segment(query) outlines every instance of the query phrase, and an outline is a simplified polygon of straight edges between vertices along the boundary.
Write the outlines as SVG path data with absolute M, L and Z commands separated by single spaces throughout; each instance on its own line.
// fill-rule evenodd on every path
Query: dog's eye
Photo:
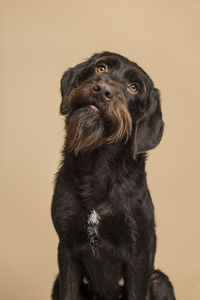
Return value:
M 106 65 L 102 65 L 104 64 L 101 65 L 96 68 L 97 73 L 102 73 L 107 72 L 107 68 Z
M 132 83 L 132 84 L 128 86 L 128 90 L 132 93 L 137 93 L 138 91 L 138 87 L 137 83 Z

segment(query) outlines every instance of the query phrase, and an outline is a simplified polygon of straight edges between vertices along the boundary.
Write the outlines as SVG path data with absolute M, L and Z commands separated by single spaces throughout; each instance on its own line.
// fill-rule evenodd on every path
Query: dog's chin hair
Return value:
M 87 108 L 83 108 L 79 109 L 67 117 L 66 122 L 66 128 L 67 134 L 66 141 L 66 145 L 69 152 L 73 152 L 76 156 L 81 152 L 85 152 L 92 151 L 104 144 L 108 144 L 113 143 L 120 141 L 124 138 L 124 143 L 126 143 L 131 134 L 132 124 L 130 119 L 127 116 L 127 112 L 121 108 L 117 105 L 114 110 L 112 107 L 112 114 L 110 108 L 105 114 L 105 119 L 98 114 L 100 113 L 91 113 L 91 110 Z
M 108 108 L 105 112 L 105 123 L 107 128 L 108 134 L 108 135 L 105 139 L 105 143 L 114 143 L 119 141 L 124 140 L 124 143 L 127 143 L 128 139 L 131 137 L 132 129 L 132 120 L 125 103 L 118 101 L 114 101 L 109 104 Z
M 67 117 L 66 122 L 66 130 L 67 134 L 66 141 L 67 150 L 77 155 L 81 152 L 88 151 L 92 151 L 96 148 L 101 146 L 104 141 L 104 124 L 102 119 L 94 113 L 94 114 L 87 108 L 81 108 L 76 111 Z

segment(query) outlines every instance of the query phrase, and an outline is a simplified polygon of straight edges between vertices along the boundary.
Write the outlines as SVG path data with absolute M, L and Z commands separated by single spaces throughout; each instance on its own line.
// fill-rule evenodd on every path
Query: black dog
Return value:
M 54 225 L 59 237 L 58 258 L 59 274 L 54 285 L 52 300 L 70 300 L 93 299 L 109 300 L 113 299 L 140 300 L 175 300 L 173 288 L 166 275 L 159 271 L 154 269 L 154 259 L 156 247 L 156 241 L 154 219 L 154 209 L 146 181 L 145 166 L 146 151 L 152 149 L 160 142 L 163 131 L 163 123 L 158 90 L 154 88 L 152 80 L 139 66 L 120 55 L 108 52 L 92 55 L 89 60 L 82 63 L 64 73 L 61 83 L 62 102 L 60 112 L 66 116 L 66 140 L 63 152 L 63 161 L 57 177 L 52 206 L 52 216 Z

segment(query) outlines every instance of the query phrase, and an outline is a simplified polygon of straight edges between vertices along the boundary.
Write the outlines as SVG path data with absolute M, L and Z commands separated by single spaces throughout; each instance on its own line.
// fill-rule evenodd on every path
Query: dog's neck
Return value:
M 73 189 L 77 196 L 88 210 L 95 209 L 108 195 L 113 186 L 119 182 L 123 182 L 123 180 L 127 180 L 127 177 L 135 178 L 133 180 L 137 181 L 137 177 L 144 173 L 145 161 L 145 156 L 140 154 L 135 161 L 132 157 L 131 152 L 126 150 L 129 145 L 115 145 L 109 144 L 101 147 L 90 153 L 88 152 L 81 153 L 76 156 L 70 152 L 64 152 L 64 159 L 61 171 L 64 174 L 66 181 L 71 183 Z
M 131 169 L 132 171 L 137 173 L 138 169 L 145 171 L 145 166 L 146 154 L 144 153 L 138 154 L 135 160 L 132 156 L 131 145 L 127 143 L 126 145 L 122 144 L 107 144 L 100 147 L 91 152 L 87 151 L 81 152 L 77 155 L 75 155 L 71 152 L 68 152 L 66 146 L 64 147 L 63 154 L 64 159 L 63 162 L 63 169 L 70 169 L 71 176 L 73 176 L 74 172 L 81 172 L 81 174 L 86 174 L 92 177 L 95 171 L 99 173 L 103 168 L 105 177 L 106 175 L 106 169 L 112 169 L 112 175 L 119 170 L 121 174 L 128 169 Z
M 146 155 L 142 154 L 138 155 L 136 159 L 133 159 L 131 149 L 131 145 L 128 143 L 124 145 L 124 144 L 120 143 L 117 143 L 113 144 L 106 144 L 92 151 L 82 151 L 77 155 L 76 155 L 72 152 L 68 152 L 67 146 L 66 144 L 63 151 L 64 163 L 68 164 L 69 160 L 73 165 L 76 165 L 81 168 L 85 165 L 88 166 L 92 164 L 93 165 L 100 161 L 102 162 L 100 163 L 108 162 L 112 162 L 118 165 L 123 161 L 124 164 L 128 164 L 130 163 L 135 165 L 136 167 L 139 163 L 140 165 L 145 162 Z

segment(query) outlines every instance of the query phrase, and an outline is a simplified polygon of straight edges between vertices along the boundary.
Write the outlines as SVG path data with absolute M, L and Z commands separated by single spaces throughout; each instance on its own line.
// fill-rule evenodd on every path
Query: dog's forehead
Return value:
M 103 55 L 101 56 L 96 60 L 96 64 L 103 63 L 107 64 L 109 66 L 117 68 L 125 68 L 123 69 L 132 68 L 134 66 L 138 66 L 133 62 L 132 62 L 126 58 L 120 55 L 116 54 L 107 54 L 109 55 Z
M 103 55 L 96 60 L 95 63 L 97 65 L 103 63 L 101 64 L 105 64 L 109 67 L 115 70 L 120 72 L 123 76 L 126 79 L 130 81 L 135 78 L 139 78 L 145 80 L 147 76 L 147 75 L 142 68 L 141 68 L 134 62 L 133 62 L 122 56 L 117 54 L 109 54 L 107 55 Z

